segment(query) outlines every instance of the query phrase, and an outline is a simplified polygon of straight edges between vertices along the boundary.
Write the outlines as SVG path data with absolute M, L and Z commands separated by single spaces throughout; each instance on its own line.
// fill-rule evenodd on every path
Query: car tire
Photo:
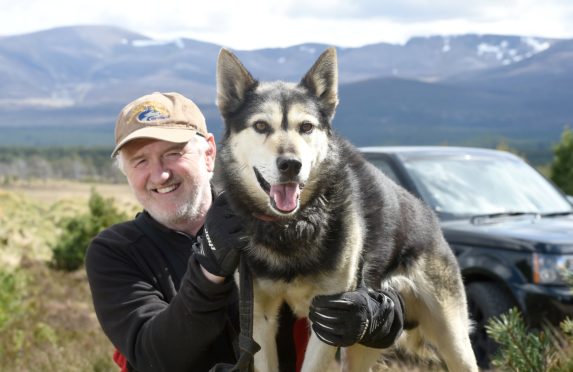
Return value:
M 494 282 L 473 282 L 466 285 L 466 292 L 470 316 L 474 323 L 474 329 L 470 337 L 475 355 L 480 368 L 490 368 L 490 359 L 498 348 L 498 344 L 488 336 L 485 327 L 490 318 L 498 316 L 506 312 L 513 307 L 516 306 L 509 292 L 498 283 Z

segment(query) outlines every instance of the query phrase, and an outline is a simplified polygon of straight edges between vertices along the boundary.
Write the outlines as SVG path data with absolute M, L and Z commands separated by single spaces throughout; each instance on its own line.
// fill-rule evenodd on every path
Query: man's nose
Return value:
M 165 183 L 171 176 L 171 172 L 167 166 L 160 161 L 159 161 L 154 162 L 154 163 L 151 175 L 151 180 L 154 184 L 158 184 L 159 185 Z

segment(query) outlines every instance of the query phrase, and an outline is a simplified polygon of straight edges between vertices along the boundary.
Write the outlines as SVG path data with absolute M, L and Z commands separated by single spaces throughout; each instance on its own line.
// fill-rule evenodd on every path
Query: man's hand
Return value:
M 225 197 L 224 192 L 216 198 L 207 214 L 203 232 L 203 234 L 197 237 L 197 242 L 193 246 L 196 257 L 200 265 L 211 274 L 223 277 L 227 277 L 233 274 L 238 265 L 240 255 L 239 251 L 247 245 L 248 240 L 243 231 L 243 222 L 241 218 L 234 214 Z
M 384 348 L 389 346 L 395 341 L 402 331 L 404 318 L 402 304 L 398 294 L 391 291 L 379 292 L 361 287 L 354 291 L 332 295 L 316 296 L 311 303 L 309 318 L 312 322 L 312 328 L 318 337 L 324 342 L 333 346 L 349 346 L 358 342 L 366 346 L 377 348 Z

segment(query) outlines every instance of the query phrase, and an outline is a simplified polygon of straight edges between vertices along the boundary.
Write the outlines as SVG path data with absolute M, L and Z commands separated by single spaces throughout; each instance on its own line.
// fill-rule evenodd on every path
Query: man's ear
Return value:
M 215 140 L 213 134 L 209 133 L 206 139 L 208 146 L 205 152 L 205 160 L 207 169 L 209 172 L 213 172 L 215 167 L 216 151 L 216 145 Z
M 234 54 L 228 50 L 223 48 L 219 53 L 217 65 L 217 105 L 223 117 L 228 117 L 237 110 L 244 101 L 244 98 L 247 91 L 257 84 L 257 82 Z
M 299 85 L 306 87 L 320 102 L 330 120 L 334 116 L 335 110 L 338 103 L 338 73 L 336 49 L 332 47 L 327 49 L 322 53 L 314 64 L 302 79 Z

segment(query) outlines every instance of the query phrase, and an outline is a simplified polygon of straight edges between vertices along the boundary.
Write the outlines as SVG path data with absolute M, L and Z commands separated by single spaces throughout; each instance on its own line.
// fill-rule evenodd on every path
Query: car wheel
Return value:
M 475 328 L 470 337 L 472 345 L 478 364 L 482 368 L 489 368 L 490 359 L 497 349 L 499 345 L 488 336 L 485 327 L 491 317 L 496 317 L 506 312 L 510 309 L 515 306 L 510 294 L 500 284 L 493 282 L 474 282 L 466 285 L 466 292 L 470 316 L 475 323 Z

